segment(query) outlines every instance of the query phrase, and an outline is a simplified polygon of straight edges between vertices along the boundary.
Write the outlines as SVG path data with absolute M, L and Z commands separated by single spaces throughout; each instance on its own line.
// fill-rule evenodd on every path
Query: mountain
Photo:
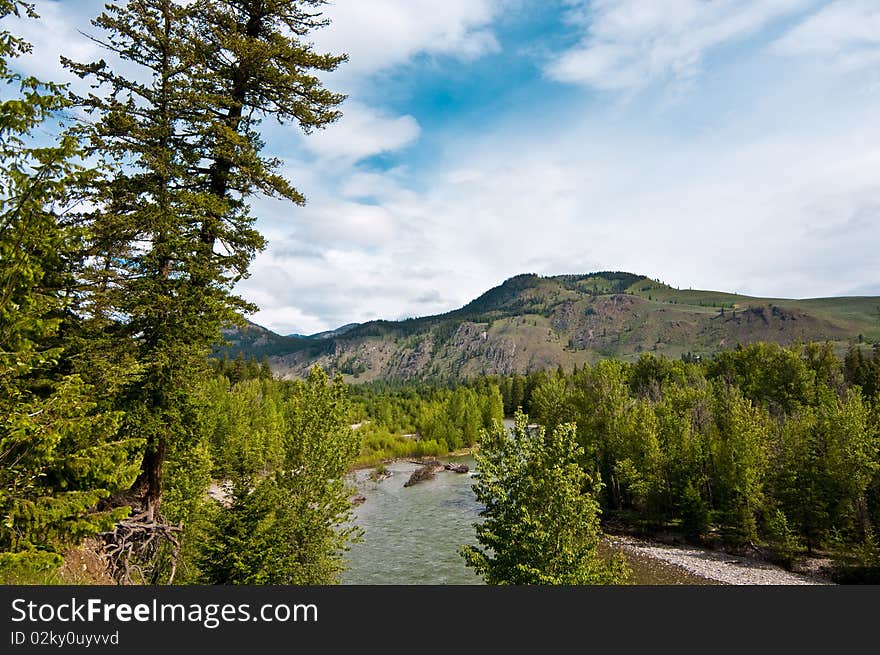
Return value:
M 281 336 L 252 323 L 245 329 L 225 332 L 231 354 L 261 357 L 267 354 L 275 372 L 287 377 L 302 377 L 315 362 L 330 372 L 342 372 L 349 381 L 503 374 L 593 362 L 604 357 L 636 358 L 645 351 L 677 358 L 686 353 L 705 355 L 742 344 L 764 341 L 785 344 L 806 341 L 831 341 L 841 353 L 852 341 L 880 342 L 880 297 L 847 297 L 798 300 L 750 297 L 726 292 L 677 289 L 647 277 L 623 272 L 601 272 L 584 275 L 538 276 L 530 273 L 510 278 L 459 309 L 444 314 L 397 321 L 372 321 L 310 336 Z
M 340 336 L 361 325 L 357 323 L 349 323 L 333 330 L 325 331 L 306 336 L 307 335 L 291 335 L 309 339 L 325 339 Z

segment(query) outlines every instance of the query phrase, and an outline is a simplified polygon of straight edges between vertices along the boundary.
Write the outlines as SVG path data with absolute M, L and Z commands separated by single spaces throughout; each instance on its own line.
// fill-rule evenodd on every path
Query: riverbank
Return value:
M 348 473 L 352 473 L 361 470 L 374 468 L 380 465 L 388 466 L 388 465 L 401 462 L 410 462 L 417 459 L 430 460 L 441 460 L 445 458 L 468 457 L 473 456 L 476 448 L 469 447 L 460 449 L 440 455 L 434 456 L 402 455 L 395 457 L 378 457 L 373 459 L 367 458 L 358 460 L 348 469 Z
M 756 557 L 737 555 L 690 546 L 668 544 L 621 535 L 607 535 L 606 540 L 611 547 L 642 557 L 652 558 L 681 568 L 691 574 L 720 584 L 737 585 L 822 585 L 833 584 L 830 580 L 817 573 L 807 575 L 788 571 Z

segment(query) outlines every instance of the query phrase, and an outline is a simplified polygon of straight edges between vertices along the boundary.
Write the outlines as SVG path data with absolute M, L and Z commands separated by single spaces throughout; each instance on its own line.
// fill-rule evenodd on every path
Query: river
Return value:
M 461 474 L 445 471 L 438 473 L 435 478 L 407 488 L 403 486 L 417 466 L 411 463 L 398 461 L 387 465 L 390 477 L 378 483 L 370 479 L 371 470 L 360 470 L 352 474 L 352 480 L 366 500 L 355 508 L 355 522 L 364 532 L 361 543 L 354 544 L 346 556 L 347 569 L 342 578 L 343 584 L 400 584 L 459 585 L 482 584 L 482 580 L 466 567 L 457 550 L 462 544 L 476 543 L 473 526 L 481 509 L 472 492 L 474 460 L 468 456 L 443 460 L 464 462 L 472 468 L 468 474 Z M 636 584 L 712 584 L 708 580 L 656 559 L 625 552 L 633 573 L 631 583 Z M 612 552 L 613 547 L 603 543 L 603 553 Z
M 346 558 L 349 569 L 342 577 L 343 584 L 481 584 L 481 579 L 466 567 L 457 550 L 460 545 L 475 542 L 473 523 L 477 520 L 480 507 L 472 492 L 472 473 L 462 474 L 445 471 L 438 473 L 434 478 L 407 488 L 403 486 L 417 466 L 408 462 L 394 462 L 386 466 L 392 476 L 377 483 L 369 479 L 371 470 L 355 471 L 357 489 L 367 500 L 355 508 L 355 522 L 364 532 L 361 542 L 353 545 Z M 444 458 L 444 461 L 464 461 L 473 469 L 473 458 Z

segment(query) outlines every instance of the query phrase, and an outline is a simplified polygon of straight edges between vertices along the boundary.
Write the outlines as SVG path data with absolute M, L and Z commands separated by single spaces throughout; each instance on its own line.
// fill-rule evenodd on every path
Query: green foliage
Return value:
M 768 406 L 771 411 L 790 412 L 798 406 L 809 402 L 811 386 L 815 379 L 815 373 L 811 371 L 799 348 L 785 348 L 777 344 L 761 343 L 719 353 L 709 364 L 708 377 L 719 378 L 739 388 L 746 397 L 757 403 Z
M 250 379 L 239 382 L 231 386 L 225 378 L 215 378 L 205 382 L 199 392 L 199 406 L 198 423 L 210 450 L 213 477 L 228 478 L 237 475 L 251 475 L 282 467 L 284 451 L 285 418 L 282 413 L 283 397 L 283 386 L 271 380 Z
M 831 548 L 856 558 L 880 518 L 880 433 L 876 402 L 866 397 L 852 374 L 862 366 L 854 349 L 843 364 L 827 344 L 807 344 L 788 348 L 758 343 L 725 353 L 707 362 L 675 362 L 646 355 L 632 365 L 610 360 L 546 378 L 531 395 L 538 423 L 550 428 L 571 421 L 576 423 L 585 471 L 597 470 L 607 483 L 600 496 L 603 508 L 646 526 L 678 526 L 692 539 L 718 539 L 733 544 L 767 542 L 782 562 L 790 562 L 799 549 Z
M 872 399 L 880 395 L 880 347 L 875 346 L 871 357 L 866 356 L 860 347 L 852 346 L 848 351 L 844 361 L 844 370 L 847 384 L 860 386 L 866 398 Z
M 442 446 L 433 440 L 415 439 L 411 437 L 391 433 L 385 428 L 377 424 L 368 424 L 358 429 L 361 436 L 361 450 L 356 460 L 355 465 L 361 467 L 379 464 L 386 460 L 405 457 L 438 456 L 448 454 L 444 441 Z
M 686 536 L 693 540 L 698 540 L 704 537 L 710 528 L 709 507 L 700 490 L 692 481 L 688 481 L 685 486 L 680 501 L 682 528 Z
M 791 568 L 795 555 L 802 547 L 796 531 L 792 529 L 784 512 L 779 509 L 772 511 L 766 521 L 766 531 L 767 539 L 774 551 L 774 555 L 779 562 L 787 568 Z
M 282 411 L 284 417 L 281 468 L 261 477 L 245 471 L 235 476 L 232 501 L 229 506 L 220 508 L 199 559 L 199 565 L 206 582 L 217 584 L 328 584 L 336 582 L 342 569 L 342 554 L 359 532 L 351 526 L 351 506 L 343 477 L 358 451 L 359 437 L 348 425 L 349 410 L 341 378 L 331 383 L 321 369 L 314 368 L 307 381 L 293 384 L 284 389 Z
M 117 437 L 121 413 L 103 410 L 93 399 L 97 393 L 87 380 L 70 370 L 68 344 L 61 329 L 69 319 L 75 268 L 82 260 L 79 231 L 62 217 L 69 204 L 78 200 L 78 187 L 93 176 L 74 163 L 80 154 L 77 140 L 65 133 L 53 147 L 34 147 L 31 135 L 54 113 L 68 106 L 61 87 L 11 73 L 8 59 L 30 50 L 30 45 L 3 29 L 0 33 L 0 79 L 15 90 L 0 103 L 0 376 L 0 578 L 7 580 L 26 579 L 60 563 L 60 553 L 83 538 L 105 530 L 130 511 L 125 507 L 97 509 L 100 502 L 131 484 L 136 473 L 131 457 L 142 444 L 137 439 Z M 1 0 L 0 17 L 22 13 L 36 18 L 28 4 Z
M 491 427 L 494 421 L 503 419 L 503 402 L 500 390 L 493 379 L 484 378 L 448 389 L 438 385 L 363 386 L 356 388 L 356 411 L 351 420 L 363 423 L 358 429 L 364 436 L 360 463 L 367 464 L 386 458 L 408 456 L 439 455 L 462 448 L 471 448 L 478 442 L 480 430 Z
M 719 523 L 728 531 L 727 540 L 734 542 L 747 542 L 757 538 L 756 516 L 764 503 L 763 484 L 769 461 L 768 449 L 773 427 L 766 411 L 756 407 L 735 388 L 717 384 L 714 391 L 714 405 L 715 429 L 708 431 L 706 435 L 714 469 L 714 497 L 719 516 Z
M 475 525 L 479 546 L 464 546 L 461 552 L 468 566 L 472 567 L 490 584 L 537 584 L 541 585 L 622 583 L 627 573 L 621 560 L 606 562 L 596 553 L 600 535 L 597 494 L 599 482 L 584 472 L 579 463 L 583 452 L 576 443 L 574 425 L 561 425 L 548 435 L 542 428 L 530 431 L 526 414 L 518 413 L 510 435 L 498 424 L 484 436 L 476 457 L 479 472 L 474 487 L 477 498 L 486 508 L 480 513 L 486 520 Z
M 515 374 L 511 376 L 502 376 L 498 382 L 503 401 L 504 416 L 513 416 L 517 409 L 521 409 L 526 413 L 535 411 L 532 405 L 534 391 L 547 380 L 547 374 L 543 371 L 536 371 L 523 375 Z
M 880 466 L 878 455 L 880 440 L 876 425 L 871 422 L 868 408 L 857 389 L 852 387 L 842 399 L 826 391 L 817 407 L 805 408 L 784 424 L 775 488 L 781 507 L 803 537 L 809 549 L 824 543 L 835 533 L 849 541 L 858 540 L 872 526 L 866 508 L 866 493 Z
M 255 357 L 249 356 L 246 360 L 240 351 L 233 360 L 229 360 L 225 350 L 219 357 L 213 358 L 209 361 L 210 368 L 217 377 L 225 377 L 231 385 L 244 380 L 263 379 L 272 379 L 273 374 L 267 357 L 263 357 L 262 361 L 258 361 Z
M 339 549 L 345 547 L 352 529 L 333 529 L 340 525 L 350 506 L 345 494 L 314 499 L 307 488 L 311 483 L 302 480 L 300 474 L 289 472 L 277 472 L 256 482 L 249 477 L 236 480 L 231 507 L 222 509 L 210 531 L 201 560 L 201 568 L 206 581 L 213 584 L 258 584 L 317 585 L 335 583 L 343 565 Z

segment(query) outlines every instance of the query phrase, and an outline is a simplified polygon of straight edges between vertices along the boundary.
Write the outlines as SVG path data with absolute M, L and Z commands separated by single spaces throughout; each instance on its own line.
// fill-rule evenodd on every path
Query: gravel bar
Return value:
M 685 546 L 677 546 L 645 541 L 626 536 L 607 536 L 608 542 L 626 551 L 653 558 L 678 566 L 696 575 L 725 584 L 736 585 L 823 585 L 832 583 L 821 578 L 790 572 L 775 565 L 757 559 Z

